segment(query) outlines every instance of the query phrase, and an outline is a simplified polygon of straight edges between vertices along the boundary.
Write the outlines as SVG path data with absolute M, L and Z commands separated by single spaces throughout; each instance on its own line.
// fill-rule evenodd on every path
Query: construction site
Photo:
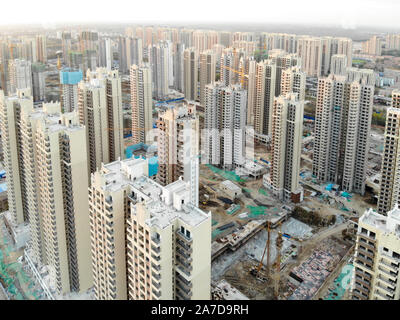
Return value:
M 5 224 L 2 216 L 0 214 L 0 300 L 38 300 L 47 299 L 40 285 L 36 280 L 32 272 L 28 266 L 24 261 L 23 253 L 23 249 L 17 249 L 15 244 L 10 236 Z
M 263 184 L 263 179 L 258 179 L 244 175 L 239 175 L 237 171 L 228 171 L 209 165 L 200 165 L 200 206 L 203 210 L 212 212 L 212 292 L 216 299 L 251 299 L 308 300 L 317 299 L 336 300 L 343 299 L 347 296 L 353 269 L 351 258 L 354 250 L 354 231 L 351 237 L 348 232 L 354 229 L 354 221 L 371 205 L 368 200 L 373 193 L 368 189 L 365 197 L 340 191 L 338 186 L 330 183 L 319 184 L 312 175 L 312 159 L 313 135 L 309 133 L 303 137 L 303 149 L 301 165 L 300 182 L 304 191 L 304 199 L 300 204 L 285 203 L 277 199 Z M 256 144 L 254 162 L 268 170 L 270 166 L 270 157 L 268 148 L 263 144 Z M 370 147 L 373 152 L 379 148 L 379 141 Z M 309 125 L 311 133 L 313 124 Z M 379 155 L 375 155 L 377 163 Z

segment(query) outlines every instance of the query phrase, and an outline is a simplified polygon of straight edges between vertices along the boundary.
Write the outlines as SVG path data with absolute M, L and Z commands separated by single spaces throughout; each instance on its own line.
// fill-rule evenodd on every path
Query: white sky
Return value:
M 218 22 L 263 23 L 281 23 L 304 24 L 337 25 L 346 28 L 355 28 L 359 26 L 367 26 L 400 28 L 400 0 L 257 0 L 57 0 L 2 0 L 0 25 L 36 23 L 47 25 L 59 22 L 128 22 L 137 23 L 149 22 L 206 22 L 214 23 Z

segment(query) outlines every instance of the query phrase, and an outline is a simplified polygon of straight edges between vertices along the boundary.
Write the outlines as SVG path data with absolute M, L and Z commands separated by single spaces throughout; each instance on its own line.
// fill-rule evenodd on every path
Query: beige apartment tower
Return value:
M 82 81 L 78 86 L 78 108 L 80 123 L 85 126 L 87 134 L 88 157 L 89 169 L 91 173 L 96 171 L 102 163 L 107 163 L 123 156 L 124 152 L 123 147 L 123 126 L 122 105 L 121 80 L 117 70 L 108 71 L 104 68 L 99 68 L 94 72 L 87 71 L 87 82 Z
M 22 111 L 30 112 L 33 111 L 33 99 L 30 88 L 22 90 L 17 90 L 17 94 L 8 97 L 4 96 L 4 92 L 0 90 L 0 126 L 2 142 L 2 147 L 4 154 L 4 168 L 6 172 L 7 191 L 9 210 L 12 216 L 14 224 L 20 224 L 28 221 L 28 205 L 26 201 L 26 192 L 24 180 L 20 120 Z
M 271 190 L 275 196 L 284 201 L 291 201 L 295 203 L 302 201 L 302 189 L 299 182 L 301 151 L 303 128 L 304 100 L 299 100 L 297 93 L 289 93 L 275 98 L 273 107 L 272 118 L 271 143 L 271 155 L 272 153 L 270 173 L 264 176 L 264 185 Z
M 197 179 L 192 173 L 191 166 L 193 161 L 198 163 L 199 151 L 199 120 L 196 114 L 195 106 L 186 105 L 176 106 L 160 113 L 157 121 L 158 135 L 158 149 L 159 167 L 157 175 L 157 181 L 164 186 L 177 180 L 182 176 L 186 182 L 192 179 Z
M 276 64 L 271 60 L 265 60 L 256 64 L 256 80 L 255 95 L 253 111 L 254 115 L 254 129 L 256 133 L 263 134 L 267 135 L 271 133 L 272 119 L 272 107 L 274 99 L 275 94 L 276 76 Z
M 211 216 L 190 203 L 190 184 L 180 179 L 164 187 L 148 177 L 148 167 L 145 159 L 127 159 L 103 165 L 101 169 L 92 175 L 92 186 L 89 193 L 91 228 L 92 256 L 96 299 L 164 300 L 169 299 L 210 299 L 211 263 Z
M 187 100 L 198 100 L 198 54 L 195 48 L 189 48 L 184 50 L 184 95 Z
M 85 129 L 79 125 L 77 113 L 61 113 L 60 103 L 44 103 L 42 108 L 34 109 L 30 90 L 18 90 L 16 96 L 1 98 L 2 104 L 0 113 L 2 126 L 3 147 L 8 150 L 5 153 L 5 166 L 7 173 L 10 208 L 17 224 L 29 220 L 31 237 L 28 246 L 29 254 L 38 267 L 47 266 L 49 271 L 50 289 L 58 295 L 72 292 L 84 292 L 92 286 L 88 230 L 89 226 L 87 194 L 87 163 Z
M 90 242 L 88 208 L 88 185 L 87 181 L 88 171 L 86 149 L 85 129 L 79 125 L 78 118 L 75 114 L 63 114 L 54 122 L 41 122 L 38 126 L 36 135 L 37 161 L 38 170 L 37 179 L 37 186 L 40 197 L 40 210 L 42 217 L 42 224 L 46 250 L 46 260 L 55 289 L 58 294 L 63 294 L 71 291 L 84 292 L 93 285 L 90 255 Z
M 131 96 L 132 118 L 132 141 L 134 144 L 141 143 L 151 143 L 150 138 L 150 132 L 152 129 L 152 89 L 151 70 L 149 64 L 143 64 L 142 66 L 132 65 L 130 71 L 130 88 Z
M 392 93 L 392 106 L 386 110 L 386 124 L 384 138 L 384 146 L 381 169 L 380 191 L 378 200 L 377 211 L 381 214 L 385 214 L 393 208 L 396 203 L 400 203 L 400 162 L 399 158 L 400 150 L 400 91 L 394 90 Z
M 355 270 L 352 277 L 351 297 L 355 300 L 400 300 L 399 274 L 400 260 L 400 210 L 396 204 L 386 215 L 382 215 L 371 209 L 367 210 L 359 219 L 356 244 L 354 256 L 354 264 Z
M 208 50 L 201 53 L 200 54 L 200 77 L 199 81 L 200 85 L 200 102 L 203 107 L 205 104 L 205 86 L 208 84 L 213 83 L 215 82 L 216 64 L 216 59 L 215 54 L 212 50 Z

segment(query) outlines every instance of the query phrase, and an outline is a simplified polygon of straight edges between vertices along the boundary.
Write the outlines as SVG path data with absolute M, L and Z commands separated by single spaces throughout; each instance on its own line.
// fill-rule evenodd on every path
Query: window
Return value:
M 188 230 L 186 230 L 186 234 L 187 238 L 190 238 L 190 231 Z

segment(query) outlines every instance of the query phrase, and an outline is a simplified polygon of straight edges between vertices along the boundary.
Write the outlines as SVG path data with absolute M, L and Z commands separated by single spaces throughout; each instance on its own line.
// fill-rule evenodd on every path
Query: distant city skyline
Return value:
M 19 1 L 8 1 L 3 4 L 2 11 L 8 13 L 0 20 L 0 26 L 24 24 L 38 24 L 50 28 L 61 23 L 156 23 L 160 24 L 165 23 L 218 23 L 222 24 L 227 23 L 274 24 L 278 23 L 287 24 L 293 24 L 335 26 L 350 30 L 365 26 L 383 28 L 400 28 L 398 13 L 400 9 L 400 2 L 393 0 L 357 0 L 353 1 L 337 0 L 332 7 L 317 0 L 307 0 L 301 1 L 287 0 L 282 11 L 281 3 L 275 2 L 262 3 L 252 0 L 244 2 L 236 0 L 232 0 L 229 6 L 224 2 L 205 0 L 200 3 L 180 0 L 144 2 L 127 2 L 120 0 L 113 1 L 114 8 L 125 8 L 122 10 L 110 11 L 109 4 L 102 0 L 98 0 L 95 7 L 93 2 L 86 1 L 70 0 L 68 6 L 64 6 L 61 11 L 52 0 L 42 0 L 33 2 L 26 0 Z M 80 10 L 76 10 L 79 6 Z

